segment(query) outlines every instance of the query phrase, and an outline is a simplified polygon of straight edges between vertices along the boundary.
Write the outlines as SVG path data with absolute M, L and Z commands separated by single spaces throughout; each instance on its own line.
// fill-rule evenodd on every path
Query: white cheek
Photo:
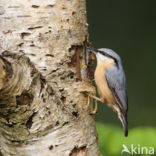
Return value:
M 97 54 L 97 61 L 100 62 L 102 61 L 107 62 L 112 62 L 113 60 L 112 59 L 107 57 L 100 54 Z

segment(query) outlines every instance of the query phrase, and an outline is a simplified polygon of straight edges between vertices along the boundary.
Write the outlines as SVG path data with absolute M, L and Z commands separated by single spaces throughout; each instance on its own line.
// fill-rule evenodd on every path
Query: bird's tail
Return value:
M 119 118 L 122 124 L 124 129 L 124 133 L 127 138 L 128 134 L 128 128 L 127 115 L 126 113 L 122 113 L 121 111 L 120 115 L 118 115 Z
M 127 113 L 126 115 L 122 114 L 121 113 L 122 123 L 124 130 L 126 138 L 128 135 L 128 127 L 127 124 L 128 126 L 127 119 Z
M 120 105 L 113 105 L 113 107 L 114 111 L 118 114 L 117 115 L 121 122 L 124 129 L 124 133 L 127 138 L 128 135 L 128 128 L 127 115 L 127 110 L 123 110 L 118 106 Z

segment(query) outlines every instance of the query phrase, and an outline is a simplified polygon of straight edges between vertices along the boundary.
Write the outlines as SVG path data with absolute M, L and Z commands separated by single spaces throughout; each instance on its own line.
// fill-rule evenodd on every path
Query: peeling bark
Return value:
M 87 103 L 87 96 L 82 92 L 89 92 L 94 93 L 95 91 L 91 84 L 85 81 L 87 77 L 87 68 L 85 64 L 84 53 L 84 43 L 88 35 L 87 30 L 85 0 L 56 0 L 38 0 L 24 1 L 16 0 L 12 1 L 8 0 L 1 0 L 0 3 L 0 150 L 3 156 L 15 155 L 22 156 L 98 156 L 97 138 L 93 116 L 90 115 L 90 107 Z

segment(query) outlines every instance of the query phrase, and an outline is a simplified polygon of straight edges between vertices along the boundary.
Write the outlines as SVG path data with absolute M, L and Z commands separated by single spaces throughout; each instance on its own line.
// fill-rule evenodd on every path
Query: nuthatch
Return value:
M 115 111 L 123 126 L 125 134 L 125 136 L 129 136 L 128 135 L 127 118 L 128 104 L 126 88 L 126 83 L 125 74 L 123 69 L 121 60 L 119 55 L 112 50 L 110 49 L 103 48 L 96 50 L 90 47 L 87 47 L 87 49 L 95 54 L 97 59 L 97 66 L 94 75 L 95 80 L 100 98 L 94 97 L 95 99 L 107 104 L 110 107 Z

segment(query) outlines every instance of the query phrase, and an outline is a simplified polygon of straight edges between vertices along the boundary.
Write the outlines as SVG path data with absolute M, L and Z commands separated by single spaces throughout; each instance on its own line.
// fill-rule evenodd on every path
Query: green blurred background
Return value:
M 95 48 L 99 48 L 103 47 L 112 49 L 118 53 L 121 56 L 126 75 L 127 81 L 127 85 L 129 104 L 129 111 L 128 115 L 129 127 L 129 138 L 124 138 L 122 129 L 121 124 L 117 118 L 115 113 L 109 108 L 103 104 L 99 104 L 98 108 L 98 113 L 96 116 L 97 126 L 97 130 L 99 134 L 99 143 L 101 154 L 108 156 L 115 155 L 120 155 L 123 143 L 128 144 L 126 145 L 134 144 L 143 146 L 148 145 L 155 147 L 155 156 L 156 154 L 156 102 L 155 98 L 156 94 L 155 90 L 156 86 L 156 0 L 97 0 L 99 1 L 92 0 L 88 0 L 87 3 L 87 8 L 89 28 L 90 40 Z M 116 152 L 112 153 L 114 146 L 114 142 L 116 142 Z M 155 139 L 154 142 L 151 138 Z M 108 143 L 108 140 L 112 141 Z M 107 139 L 111 137 L 112 139 Z

